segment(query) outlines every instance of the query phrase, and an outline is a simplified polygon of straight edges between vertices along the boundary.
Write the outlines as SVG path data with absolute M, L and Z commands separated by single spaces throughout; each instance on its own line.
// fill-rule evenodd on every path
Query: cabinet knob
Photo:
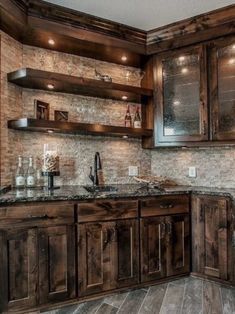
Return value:
M 163 209 L 169 209 L 174 207 L 175 206 L 171 203 L 163 203 L 165 204 L 160 204 L 160 208 Z

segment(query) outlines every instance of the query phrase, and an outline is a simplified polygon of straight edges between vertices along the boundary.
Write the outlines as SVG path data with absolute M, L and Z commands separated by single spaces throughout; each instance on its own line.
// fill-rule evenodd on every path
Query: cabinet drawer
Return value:
M 5 228 L 14 225 L 22 224 L 25 226 L 44 226 L 56 224 L 66 224 L 74 222 L 74 204 L 57 204 L 53 203 L 53 204 L 42 203 L 38 205 L 19 205 L 0 207 L 0 228 Z
M 189 196 L 187 195 L 165 195 L 167 196 L 152 197 L 141 201 L 141 217 L 155 216 L 171 214 L 186 213 L 189 211 Z
M 134 218 L 138 216 L 138 200 L 104 200 L 92 202 L 82 203 L 78 205 L 78 222 L 101 221 L 130 218 Z

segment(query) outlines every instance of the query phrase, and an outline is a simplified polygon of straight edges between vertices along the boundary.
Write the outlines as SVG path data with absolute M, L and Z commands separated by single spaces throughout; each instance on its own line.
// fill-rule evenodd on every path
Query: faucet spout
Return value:
M 99 152 L 97 152 L 95 153 L 94 164 L 94 168 L 90 167 L 90 172 L 89 177 L 91 181 L 92 181 L 94 185 L 98 185 L 100 184 L 99 180 L 98 171 L 102 169 L 101 161 Z

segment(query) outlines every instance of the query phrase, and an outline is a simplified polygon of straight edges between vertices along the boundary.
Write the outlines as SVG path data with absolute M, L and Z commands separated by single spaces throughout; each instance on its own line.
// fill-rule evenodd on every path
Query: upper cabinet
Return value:
M 197 47 L 166 53 L 156 57 L 155 62 L 155 70 L 154 77 L 156 93 L 155 103 L 156 107 L 156 116 L 155 143 L 176 142 L 200 141 L 208 139 L 208 125 L 207 102 L 207 83 L 206 60 L 206 50 L 204 46 L 197 46 Z
M 210 46 L 209 82 L 210 92 L 210 99 L 212 122 L 211 124 L 212 128 L 212 139 L 217 140 L 235 140 L 235 36 L 228 39 L 214 41 Z

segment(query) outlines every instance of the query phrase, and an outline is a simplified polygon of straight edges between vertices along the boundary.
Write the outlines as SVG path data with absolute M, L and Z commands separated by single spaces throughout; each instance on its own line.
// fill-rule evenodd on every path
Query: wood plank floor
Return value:
M 235 314 L 235 288 L 228 288 L 215 283 L 191 277 L 182 279 L 159 285 L 148 287 L 150 288 L 139 289 L 126 293 L 115 294 L 115 295 L 105 298 L 76 305 L 69 306 L 47 312 L 42 312 L 45 314 L 113 314 L 117 313 L 124 314 L 202 314 Z

